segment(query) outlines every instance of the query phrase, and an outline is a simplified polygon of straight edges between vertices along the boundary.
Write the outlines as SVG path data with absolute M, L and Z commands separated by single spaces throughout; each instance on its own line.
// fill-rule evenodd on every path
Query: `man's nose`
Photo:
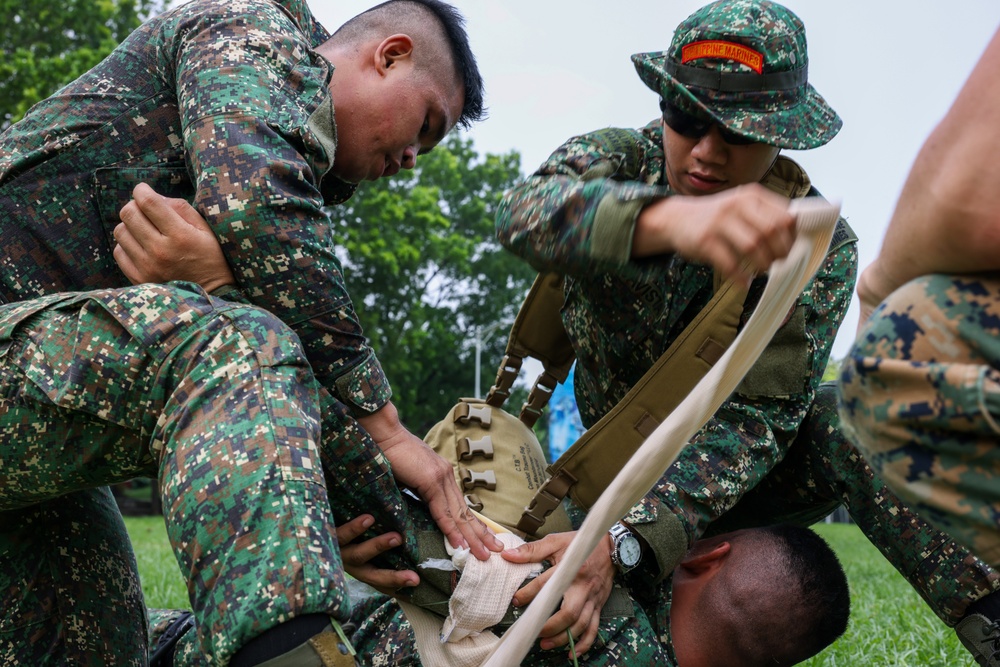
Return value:
M 717 125 L 713 124 L 706 133 L 698 141 L 692 149 L 692 155 L 700 161 L 711 163 L 721 164 L 726 161 L 728 153 L 728 145 L 723 139 L 720 133 Z
M 415 167 L 418 150 L 417 150 L 416 146 L 411 145 L 404 149 L 402 157 L 401 166 L 404 169 L 412 169 Z

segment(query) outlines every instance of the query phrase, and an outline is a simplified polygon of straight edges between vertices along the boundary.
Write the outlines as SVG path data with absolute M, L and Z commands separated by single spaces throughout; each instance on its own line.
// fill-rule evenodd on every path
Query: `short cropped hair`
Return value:
M 345 41 L 352 41 L 369 36 L 375 27 L 398 23 L 397 19 L 403 19 L 406 28 L 414 27 L 410 17 L 430 18 L 443 35 L 451 58 L 455 76 L 462 82 L 464 90 L 464 105 L 456 123 L 467 130 L 474 123 L 486 118 L 486 108 L 484 102 L 484 84 L 465 29 L 465 19 L 456 8 L 440 0 L 388 0 L 354 17 L 339 28 L 333 35 Z
M 782 667 L 794 665 L 815 655 L 831 644 L 846 630 L 850 611 L 850 599 L 847 579 L 834 552 L 821 537 L 808 528 L 789 524 L 781 524 L 738 532 L 730 542 L 740 543 L 740 559 L 712 584 L 715 588 L 703 613 L 705 621 L 720 629 L 720 641 L 728 642 L 732 653 L 740 656 L 741 663 L 749 667 Z

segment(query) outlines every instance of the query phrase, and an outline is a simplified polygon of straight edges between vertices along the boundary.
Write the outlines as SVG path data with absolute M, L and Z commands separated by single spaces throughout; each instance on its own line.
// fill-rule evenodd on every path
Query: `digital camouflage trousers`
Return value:
M 965 614 L 969 603 L 1000 589 L 1000 574 L 945 534 L 930 525 L 904 503 L 871 468 L 845 433 L 838 415 L 836 385 L 824 382 L 818 389 L 815 400 L 787 455 L 758 485 L 744 496 L 735 507 L 712 525 L 710 534 L 742 527 L 787 522 L 809 525 L 821 520 L 839 506 L 845 507 L 854 522 L 869 540 L 915 589 L 941 620 L 950 626 L 956 625 Z
M 344 621 L 350 613 L 330 506 L 344 519 L 365 511 L 377 516 L 372 532 L 409 531 L 406 513 L 385 459 L 343 407 L 317 385 L 294 333 L 266 311 L 212 298 L 193 286 L 182 283 L 49 296 L 0 307 L 0 663 L 6 665 L 145 665 L 147 650 L 147 620 L 132 550 L 108 485 L 144 475 L 158 480 L 168 534 L 196 619 L 191 664 L 224 664 L 246 640 L 295 615 L 322 612 Z M 405 562 L 413 546 L 408 542 L 396 557 Z
M 968 276 L 925 275 L 893 292 L 876 310 L 859 335 L 840 377 L 841 413 L 862 450 L 885 481 L 922 516 L 994 566 L 1000 565 L 1000 382 L 1000 275 Z

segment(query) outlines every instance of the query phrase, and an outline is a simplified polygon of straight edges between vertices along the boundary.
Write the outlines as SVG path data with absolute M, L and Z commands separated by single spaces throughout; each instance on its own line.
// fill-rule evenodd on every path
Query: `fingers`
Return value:
M 359 537 L 374 523 L 374 519 L 371 515 L 363 514 L 341 525 L 336 527 L 336 533 L 338 544 L 342 547 L 352 542 Z
M 578 656 L 584 653 L 591 648 L 599 630 L 600 610 L 595 608 L 595 604 L 591 599 L 584 603 L 579 615 L 565 609 L 566 605 L 564 601 L 564 608 L 552 616 L 539 633 L 542 638 L 539 643 L 540 648 L 547 650 L 569 645 L 571 634 L 574 642 L 574 654 Z
M 121 214 L 122 220 L 128 224 L 136 224 L 140 221 L 144 221 L 143 230 L 150 234 L 154 231 L 164 234 L 168 234 L 170 230 L 186 220 L 179 215 L 176 205 L 177 200 L 169 199 L 157 193 L 148 185 L 140 182 L 133 190 L 133 199 L 122 210 Z M 127 208 L 130 220 L 126 220 L 126 212 Z
M 461 508 L 457 524 L 460 533 L 474 554 L 481 560 L 489 559 L 491 552 L 501 552 L 504 548 L 503 543 L 499 541 L 486 525 L 479 520 L 468 508 L 463 497 L 460 498 Z
M 523 586 L 515 593 L 512 599 L 512 604 L 516 607 L 523 607 L 531 603 L 541 590 L 555 569 L 551 568 L 543 572 Z
M 789 210 L 789 200 L 757 184 L 751 184 L 706 197 L 686 198 L 679 202 L 687 213 L 688 224 L 675 228 L 677 250 L 682 256 L 712 265 L 726 277 L 747 283 L 757 274 L 766 273 L 774 261 L 788 255 L 795 240 L 795 217 Z
M 436 492 L 427 495 L 426 499 L 436 522 L 452 546 L 458 548 L 468 548 L 474 556 L 480 560 L 487 560 L 492 552 L 499 552 L 503 550 L 503 545 L 483 523 L 470 511 L 456 482 L 450 465 L 431 451 L 433 457 L 431 461 L 440 462 L 441 469 L 436 475 L 437 479 Z
M 748 261 L 752 270 L 757 273 L 766 273 L 774 261 L 786 257 L 791 250 L 794 240 L 794 218 L 785 210 L 769 210 L 759 211 L 748 217 L 744 225 L 734 225 L 727 240 L 732 248 L 737 262 Z
M 400 590 L 413 587 L 418 585 L 420 580 L 415 572 L 408 570 L 399 571 L 387 569 L 381 569 L 370 565 L 358 566 L 349 566 L 345 565 L 345 570 L 351 577 L 368 585 L 383 594 L 394 597 L 408 595 L 407 591 Z
M 135 201 L 131 200 L 120 210 L 119 215 L 121 221 L 114 230 L 114 236 L 119 245 L 130 239 L 139 248 L 144 248 L 149 245 L 149 240 L 155 236 L 160 236 L 159 232 Z
M 371 560 L 383 553 L 402 544 L 400 535 L 394 532 L 385 534 L 354 544 L 353 541 L 362 535 L 373 523 L 373 518 L 369 515 L 362 515 L 340 526 L 336 530 L 345 571 L 355 578 L 384 593 L 391 595 L 400 588 L 419 584 L 419 577 L 415 572 L 408 570 L 399 571 L 390 569 L 382 569 L 370 564 Z
M 514 549 L 506 549 L 501 552 L 501 557 L 510 562 L 519 563 L 539 563 L 547 559 L 559 550 L 560 546 L 547 536 L 537 541 L 525 543 Z
M 213 231 L 207 222 L 195 208 L 184 199 L 174 198 L 165 198 L 169 208 L 173 210 L 178 215 L 186 222 L 192 226 L 202 231 L 211 232 Z
M 113 252 L 114 259 L 125 275 L 133 285 L 142 283 L 139 271 L 132 259 L 123 247 L 119 244 L 114 247 Z
M 583 632 L 579 637 L 574 633 L 575 645 L 574 656 L 580 657 L 593 647 L 600 630 L 600 614 L 598 610 L 598 613 L 591 614 L 590 621 Z

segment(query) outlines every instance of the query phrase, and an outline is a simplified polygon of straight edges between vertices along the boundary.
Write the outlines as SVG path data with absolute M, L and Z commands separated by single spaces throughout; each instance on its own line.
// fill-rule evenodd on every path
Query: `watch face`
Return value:
M 627 567 L 633 567 L 639 562 L 641 554 L 641 548 L 640 544 L 636 538 L 632 536 L 627 536 L 619 543 L 619 552 L 621 563 Z

